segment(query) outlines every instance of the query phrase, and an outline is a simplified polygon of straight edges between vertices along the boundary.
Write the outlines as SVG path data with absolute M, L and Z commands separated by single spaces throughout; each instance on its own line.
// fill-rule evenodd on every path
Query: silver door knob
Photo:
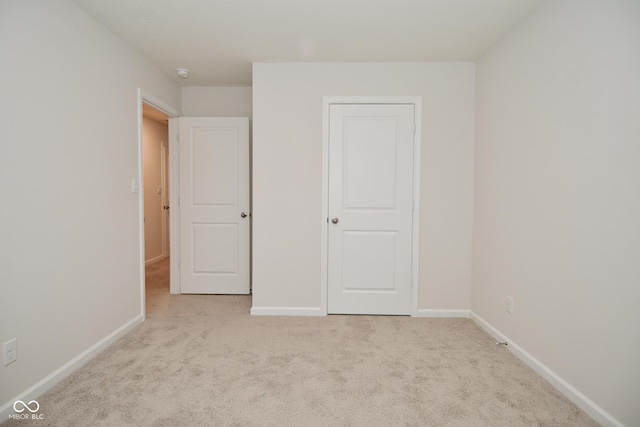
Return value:
M 335 218 L 332 218 L 331 222 L 334 224 L 336 224 L 340 221 L 339 220 L 337 217 L 333 217 Z
M 247 213 L 246 212 L 243 212 L 239 215 L 243 218 L 246 218 L 247 217 Z

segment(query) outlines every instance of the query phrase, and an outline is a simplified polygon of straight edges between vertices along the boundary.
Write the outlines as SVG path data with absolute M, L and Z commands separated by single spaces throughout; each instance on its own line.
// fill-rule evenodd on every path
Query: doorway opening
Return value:
M 153 301 L 160 301 L 157 297 L 159 293 L 168 298 L 170 289 L 170 255 L 172 250 L 171 225 L 170 178 L 174 175 L 170 171 L 171 162 L 170 155 L 170 140 L 169 119 L 179 115 L 176 109 L 139 90 L 138 95 L 138 178 L 139 197 L 140 287 L 141 313 L 145 319 L 148 311 L 146 295 L 153 296 Z
M 143 156 L 145 219 L 145 264 L 149 265 L 168 257 L 170 240 L 169 233 L 169 202 L 168 195 L 169 191 L 168 146 L 168 116 L 164 113 L 145 103 L 143 107 Z
M 142 157 L 143 163 L 144 227 L 145 267 L 145 288 L 146 308 L 147 312 L 156 308 L 150 306 L 150 300 L 156 304 L 169 294 L 170 270 L 170 227 L 169 214 L 170 208 L 169 197 L 169 173 L 168 162 L 169 158 L 168 147 L 169 134 L 168 125 L 169 116 L 163 112 L 144 102 L 142 108 Z

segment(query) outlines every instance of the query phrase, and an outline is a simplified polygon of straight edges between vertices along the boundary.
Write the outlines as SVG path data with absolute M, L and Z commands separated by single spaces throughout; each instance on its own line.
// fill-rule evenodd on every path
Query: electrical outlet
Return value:
M 15 337 L 3 344 L 4 366 L 6 366 L 13 362 L 17 361 L 17 342 Z
M 507 296 L 506 311 L 510 314 L 514 313 L 513 312 L 513 309 L 514 301 L 512 297 L 511 296 Z

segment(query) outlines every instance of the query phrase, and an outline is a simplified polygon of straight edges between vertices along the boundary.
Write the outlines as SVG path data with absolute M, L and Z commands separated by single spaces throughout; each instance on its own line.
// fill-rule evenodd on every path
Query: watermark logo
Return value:
M 14 414 L 10 414 L 9 417 L 11 419 L 23 420 L 30 419 L 36 420 L 40 419 L 44 419 L 44 415 L 36 413 L 39 411 L 40 407 L 39 403 L 35 400 L 32 400 L 27 403 L 21 400 L 16 400 L 13 405 L 13 408 L 16 413 Z
M 13 408 L 17 413 L 21 413 L 26 409 L 32 413 L 36 413 L 39 409 L 40 406 L 38 402 L 34 400 L 31 401 L 27 404 L 20 400 L 18 400 L 13 404 Z M 31 405 L 34 404 L 34 409 L 32 409 L 30 405 Z

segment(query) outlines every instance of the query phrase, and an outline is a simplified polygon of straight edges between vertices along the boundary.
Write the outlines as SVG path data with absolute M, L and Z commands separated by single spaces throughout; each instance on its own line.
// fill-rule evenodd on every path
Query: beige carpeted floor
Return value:
M 494 341 L 469 319 L 421 319 L 405 317 L 344 316 L 312 317 L 251 317 L 249 296 L 169 296 L 168 291 L 168 259 L 148 268 L 147 321 L 39 399 L 43 421 L 9 422 L 5 425 L 105 426 L 593 426 L 597 424 L 505 349 L 495 345 Z

